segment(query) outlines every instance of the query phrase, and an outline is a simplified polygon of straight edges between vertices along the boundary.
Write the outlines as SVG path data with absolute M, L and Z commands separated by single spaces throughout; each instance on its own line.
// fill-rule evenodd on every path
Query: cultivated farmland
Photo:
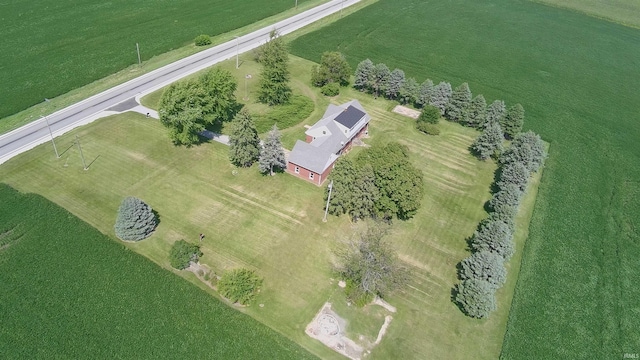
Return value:
M 188 358 L 261 359 L 310 359 L 314 357 L 299 346 L 255 320 L 230 308 L 205 292 L 110 239 L 68 212 L 39 195 L 20 193 L 0 183 L 0 269 L 2 325 L 0 329 L 0 356 L 6 359 L 19 358 L 40 359 L 63 358 L 134 358 L 165 359 Z
M 285 0 L 267 1 L 263 0 L 241 1 L 219 0 L 210 1 L 190 0 L 176 2 L 166 1 L 160 2 L 147 0 L 137 1 L 118 0 L 107 2 L 83 1 L 55 1 L 36 0 L 25 2 L 11 2 L 0 4 L 0 11 L 3 25 L 0 29 L 0 36 L 4 39 L 0 45 L 0 81 L 3 85 L 0 91 L 0 119 L 38 103 L 112 74 L 130 65 L 137 63 L 136 43 L 140 43 L 140 52 L 143 62 L 154 56 L 191 43 L 196 36 L 202 34 L 218 35 L 250 24 L 293 7 L 293 1 Z M 300 0 L 303 7 L 312 0 Z
M 271 177 L 259 175 L 256 168 L 236 169 L 228 163 L 228 147 L 214 142 L 187 149 L 172 146 L 163 127 L 156 121 L 137 114 L 124 114 L 103 119 L 58 138 L 60 148 L 68 149 L 58 161 L 47 143 L 0 166 L 1 179 L 20 189 L 37 192 L 68 209 L 104 233 L 113 235 L 115 212 L 123 196 L 131 195 L 146 200 L 160 215 L 161 223 L 152 237 L 128 246 L 168 269 L 168 253 L 172 242 L 183 238 L 196 241 L 199 233 L 205 233 L 202 262 L 218 273 L 230 268 L 245 267 L 256 270 L 265 280 L 263 289 L 253 306 L 239 309 L 281 332 L 323 358 L 338 358 L 336 354 L 303 333 L 305 327 L 325 301 L 344 301 L 331 272 L 331 251 L 337 241 L 351 234 L 353 227 L 346 217 L 330 217 L 328 224 L 322 222 L 322 189 L 286 174 Z M 434 138 L 416 132 L 413 120 L 389 112 L 392 103 L 347 89 L 335 102 L 357 98 L 373 117 L 369 143 L 383 143 L 395 140 L 407 145 L 412 153 L 411 161 L 425 172 L 425 198 L 415 219 L 405 222 L 397 222 L 391 237 L 404 263 L 411 268 L 413 275 L 408 288 L 388 300 L 399 309 L 384 338 L 371 355 L 375 358 L 424 358 L 425 354 L 438 358 L 495 358 L 499 352 L 517 274 L 519 256 L 511 260 L 508 284 L 498 293 L 500 309 L 487 320 L 478 322 L 463 315 L 450 300 L 450 289 L 456 281 L 456 263 L 468 255 L 465 239 L 472 234 L 479 220 L 486 216 L 482 206 L 490 197 L 489 186 L 493 179 L 494 163 L 477 161 L 467 150 L 477 131 L 446 122 L 441 124 L 442 134 Z M 293 57 L 292 70 L 298 90 L 314 99 L 316 112 L 322 113 L 329 101 L 308 87 L 310 62 Z M 528 224 L 539 178 L 531 185 L 517 224 Z M 83 172 L 78 149 L 71 147 L 75 134 L 81 137 L 86 160 L 93 163 Z M 315 122 L 315 117 L 283 131 L 285 138 L 294 134 L 300 135 L 304 124 Z M 372 320 L 359 318 L 353 320 L 355 329 L 367 327 Z M 516 239 L 520 253 L 527 230 L 521 227 Z M 233 64 L 225 63 L 238 78 L 243 78 L 246 68 L 235 70 Z M 181 274 L 205 288 L 190 273 Z M 247 69 L 256 65 L 246 58 Z M 459 337 L 469 340 L 460 345 Z
M 468 80 L 473 93 L 482 93 L 489 99 L 503 99 L 510 103 L 521 102 L 528 113 L 525 127 L 541 134 L 551 145 L 531 227 L 502 352 L 503 358 L 620 358 L 625 353 L 637 353 L 640 348 L 640 288 L 635 285 L 640 268 L 640 181 L 640 124 L 638 117 L 640 78 L 640 31 L 573 12 L 524 1 L 474 1 L 426 2 L 414 0 L 382 0 L 341 21 L 298 39 L 293 43 L 293 53 L 311 59 L 318 59 L 322 51 L 341 50 L 353 65 L 369 56 L 374 62 L 384 62 L 391 68 L 397 67 L 420 80 L 430 77 L 435 81 L 446 80 L 455 85 Z

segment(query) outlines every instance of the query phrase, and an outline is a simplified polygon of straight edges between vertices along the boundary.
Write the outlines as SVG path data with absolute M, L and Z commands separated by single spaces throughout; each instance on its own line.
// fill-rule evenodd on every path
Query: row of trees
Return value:
M 407 147 L 396 143 L 390 143 L 384 146 L 374 146 L 361 152 L 354 161 L 346 157 L 342 157 L 338 159 L 330 176 L 332 187 L 328 211 L 335 215 L 348 214 L 353 220 L 357 220 L 371 217 L 388 221 L 395 217 L 399 219 L 410 219 L 419 208 L 423 193 L 423 177 L 421 172 L 410 163 L 408 159 L 409 153 Z M 328 187 L 324 197 L 326 202 L 329 192 Z
M 275 123 L 272 129 L 268 134 L 264 142 L 261 142 L 253 120 L 251 116 L 246 109 L 242 109 L 234 118 L 230 125 L 231 131 L 231 135 L 229 135 L 229 151 L 230 161 L 235 165 L 241 167 L 250 167 L 254 162 L 259 162 L 259 168 L 260 172 L 274 175 L 275 171 L 282 171 L 286 166 L 285 156 L 281 141 L 281 135 Z
M 490 124 L 499 124 L 506 138 L 512 139 L 521 131 L 524 121 L 524 109 L 519 103 L 507 109 L 505 103 L 499 99 L 488 105 L 483 95 L 478 95 L 474 98 L 466 81 L 453 90 L 450 83 L 444 81 L 436 84 L 429 78 L 420 84 L 413 78 L 406 78 L 404 71 L 396 68 L 392 72 L 384 63 L 374 64 L 369 58 L 359 63 L 355 71 L 354 88 L 371 93 L 375 96 L 383 96 L 391 100 L 396 100 L 404 104 L 410 104 L 418 108 L 423 108 L 428 105 L 437 108 L 442 116 L 449 120 L 474 128 L 484 129 Z
M 511 257 L 515 250 L 513 239 L 515 224 L 515 220 L 521 200 L 525 193 L 531 174 L 537 172 L 541 166 L 546 156 L 543 142 L 537 134 L 530 131 L 516 136 L 511 145 L 499 158 L 498 178 L 495 184 L 498 190 L 494 193 L 489 202 L 490 216 L 482 221 L 469 242 L 472 250 L 472 255 L 462 261 L 459 266 L 459 277 L 461 281 L 455 288 L 455 300 L 466 314 L 472 317 L 481 318 L 487 317 L 496 307 L 495 292 L 505 283 L 507 273 L 504 265 Z

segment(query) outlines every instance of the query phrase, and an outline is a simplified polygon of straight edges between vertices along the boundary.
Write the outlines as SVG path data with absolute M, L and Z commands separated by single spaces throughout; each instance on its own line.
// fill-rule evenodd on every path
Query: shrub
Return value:
M 126 197 L 122 202 L 119 208 L 115 226 L 114 226 L 116 235 L 119 239 L 130 241 L 137 241 L 147 238 L 155 229 L 158 222 L 156 217 L 151 207 L 138 198 L 132 197 Z
M 330 82 L 332 83 L 328 83 L 321 88 L 321 93 L 326 96 L 335 96 L 339 95 L 340 91 L 340 87 L 338 83 Z
M 253 301 L 263 282 L 263 279 L 258 276 L 253 270 L 243 269 L 234 269 L 224 273 L 218 283 L 218 290 L 220 294 L 234 303 L 239 303 L 243 305 L 246 305 Z
M 430 105 L 425 105 L 420 115 L 417 120 L 419 122 L 424 122 L 432 124 L 438 124 L 441 116 L 440 113 L 439 109 L 434 106 Z
M 439 135 L 440 131 L 436 125 L 430 123 L 424 122 L 417 122 L 416 125 L 417 130 L 418 130 L 429 135 Z
M 264 133 L 270 130 L 274 124 L 277 124 L 278 129 L 282 130 L 299 123 L 310 116 L 314 109 L 314 102 L 308 97 L 301 95 L 294 95 L 289 103 L 287 104 L 273 106 L 269 108 L 267 114 L 257 114 L 253 116 L 258 133 Z
M 476 318 L 486 318 L 493 311 L 497 308 L 495 296 L 495 287 L 487 281 L 475 279 L 467 279 L 458 284 L 456 288 L 456 292 L 455 301 L 460 305 L 462 309 L 468 316 Z
M 476 251 L 489 251 L 494 252 L 502 256 L 507 261 L 514 253 L 513 235 L 511 227 L 505 222 L 490 218 L 482 223 L 479 230 L 475 232 L 470 241 L 471 248 Z
M 197 245 L 189 243 L 184 240 L 179 240 L 174 243 L 170 251 L 170 258 L 169 258 L 171 266 L 177 269 L 181 270 L 189 267 L 191 262 L 197 262 L 200 256 L 204 254 L 200 251 L 200 247 Z
M 195 45 L 198 46 L 203 46 L 210 45 L 212 42 L 210 36 L 205 34 L 204 34 L 197 36 L 194 41 Z
M 504 258 L 499 254 L 485 250 L 476 252 L 461 262 L 460 278 L 464 280 L 471 279 L 483 280 L 488 282 L 497 288 L 503 285 L 506 280 L 506 269 L 504 266 Z

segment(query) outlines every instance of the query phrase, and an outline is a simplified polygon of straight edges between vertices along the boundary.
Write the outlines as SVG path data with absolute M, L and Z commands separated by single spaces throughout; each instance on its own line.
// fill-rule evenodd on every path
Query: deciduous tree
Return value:
M 150 206 L 140 199 L 135 197 L 125 197 L 119 208 L 114 228 L 116 236 L 122 240 L 133 241 L 138 241 L 147 238 L 155 229 L 158 223 L 157 218 Z
M 357 176 L 353 186 L 352 201 L 352 205 L 349 211 L 350 216 L 355 221 L 375 216 L 375 208 L 379 198 L 379 191 L 375 184 L 375 175 L 372 167 L 370 164 L 366 164 L 357 170 Z
M 175 145 L 193 145 L 199 141 L 199 133 L 205 129 L 205 124 L 203 110 L 198 97 L 198 85 L 196 81 L 183 81 L 172 84 L 164 90 L 160 101 L 159 110 L 159 115 L 161 123 L 169 129 L 169 136 Z
M 242 167 L 250 167 L 253 163 L 259 159 L 260 151 L 260 140 L 252 118 L 246 109 L 243 108 L 235 117 L 231 124 L 231 133 L 229 136 L 230 160 L 234 165 Z
M 229 71 L 214 67 L 198 78 L 200 94 L 199 100 L 202 107 L 203 117 L 206 125 L 227 121 L 232 119 L 237 106 L 235 92 L 237 88 L 237 83 L 235 79 Z
M 339 52 L 323 52 L 320 65 L 314 75 L 312 72 L 312 82 L 314 86 L 321 87 L 329 83 L 336 83 L 342 86 L 348 86 L 352 71 L 344 55 Z
M 267 135 L 260 152 L 259 163 L 259 170 L 263 173 L 269 173 L 272 177 L 274 174 L 274 167 L 280 170 L 286 168 L 286 161 L 280 138 L 281 136 L 276 124 Z
M 254 300 L 260 289 L 263 283 L 263 279 L 258 276 L 255 271 L 241 268 L 242 269 L 235 269 L 224 272 L 218 283 L 218 290 L 221 295 L 229 300 L 233 303 L 239 303 L 243 305 L 249 304 Z

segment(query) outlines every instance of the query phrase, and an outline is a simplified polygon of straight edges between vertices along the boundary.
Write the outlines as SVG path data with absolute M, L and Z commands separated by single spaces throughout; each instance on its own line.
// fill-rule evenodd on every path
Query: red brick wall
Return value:
M 310 182 L 318 186 L 322 184 L 326 179 L 332 170 L 333 166 L 328 167 L 323 174 L 319 174 L 302 167 L 299 167 L 299 173 L 296 173 L 295 170 L 296 164 L 289 162 L 287 164 L 287 172 L 299 178 Z M 313 180 L 308 177 L 311 172 L 315 175 Z

